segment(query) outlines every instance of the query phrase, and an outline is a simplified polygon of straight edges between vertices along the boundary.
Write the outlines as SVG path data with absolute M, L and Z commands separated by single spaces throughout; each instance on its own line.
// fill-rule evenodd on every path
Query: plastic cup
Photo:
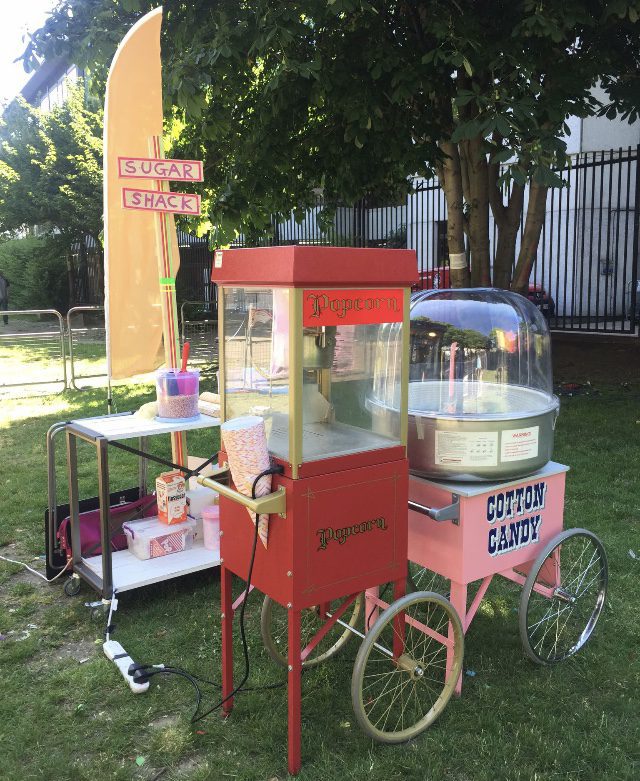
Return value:
M 156 377 L 156 385 L 158 408 L 158 417 L 167 420 L 184 420 L 198 417 L 199 377 L 199 370 L 191 370 L 183 372 L 176 368 L 171 368 L 157 372 Z
M 220 510 L 219 505 L 209 505 L 204 507 L 202 511 L 203 529 L 203 541 L 205 549 L 210 550 L 218 550 L 219 546 L 220 519 L 219 512 Z

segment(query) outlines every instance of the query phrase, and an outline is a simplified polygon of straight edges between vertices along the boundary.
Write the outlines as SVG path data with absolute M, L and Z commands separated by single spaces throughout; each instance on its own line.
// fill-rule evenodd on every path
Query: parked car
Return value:
M 553 299 L 546 291 L 541 284 L 530 284 L 528 289 L 527 298 L 541 311 L 545 318 L 549 319 L 555 315 L 555 303 Z
M 450 275 L 448 266 L 440 266 L 431 270 L 418 272 L 420 279 L 412 288 L 413 292 L 425 289 L 444 289 L 450 287 Z
M 450 288 L 450 274 L 448 266 L 440 266 L 430 270 L 419 272 L 420 280 L 412 287 L 412 291 Z M 530 284 L 527 295 L 528 299 L 538 308 L 547 319 L 555 315 L 555 303 L 553 299 L 540 284 Z

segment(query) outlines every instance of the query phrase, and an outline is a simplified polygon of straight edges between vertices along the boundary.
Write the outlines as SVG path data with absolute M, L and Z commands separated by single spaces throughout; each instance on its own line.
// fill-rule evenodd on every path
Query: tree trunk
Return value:
M 449 141 L 439 143 L 445 157 L 438 171 L 438 175 L 444 192 L 447 205 L 447 237 L 450 262 L 450 282 L 453 288 L 465 287 L 469 286 L 469 273 L 466 261 L 466 253 L 464 229 L 463 195 L 461 165 L 457 146 Z
M 492 199 L 492 208 L 497 227 L 497 244 L 493 269 L 493 282 L 495 287 L 509 289 L 511 285 L 511 278 L 515 263 L 515 249 L 524 199 L 524 187 L 514 181 L 507 207 L 495 208 Z
M 546 213 L 546 202 L 548 187 L 531 182 L 530 187 L 526 221 L 512 285 L 513 290 L 524 295 L 528 292 L 529 279 L 532 267 L 536 257 L 540 236 Z
M 489 230 L 488 226 L 489 216 L 489 185 L 486 154 L 483 149 L 483 137 L 477 137 L 468 142 L 461 142 L 463 160 L 462 163 L 466 171 L 466 178 L 463 173 L 463 179 L 468 179 L 469 229 L 469 235 L 471 251 L 471 286 L 476 287 L 486 287 L 491 285 Z

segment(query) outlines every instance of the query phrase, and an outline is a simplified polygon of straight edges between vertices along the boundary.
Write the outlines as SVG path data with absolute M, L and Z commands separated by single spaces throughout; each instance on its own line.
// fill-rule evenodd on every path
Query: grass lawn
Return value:
M 637 779 L 640 775 L 640 680 L 637 593 L 640 565 L 638 522 L 640 515 L 640 383 L 624 386 L 599 384 L 600 393 L 563 398 L 554 458 L 569 465 L 565 527 L 584 526 L 601 536 L 609 555 L 610 595 L 593 640 L 577 657 L 554 668 L 538 668 L 525 658 L 518 638 L 518 588 L 507 583 L 493 583 L 467 636 L 463 696 L 453 700 L 435 725 L 412 743 L 390 748 L 371 742 L 355 724 L 348 690 L 357 643 L 353 639 L 337 657 L 303 675 L 302 779 L 443 780 L 447 781 Z M 75 599 L 64 596 L 60 580 L 49 586 L 20 568 L 0 561 L 0 779 L 8 781 L 83 779 L 198 780 L 224 778 L 269 781 L 286 778 L 286 689 L 241 694 L 228 721 L 215 714 L 192 726 L 193 690 L 185 680 L 154 679 L 148 694 L 134 696 L 101 650 L 103 623 L 92 621 L 84 602 L 97 597 L 86 585 Z M 104 389 L 2 401 L 0 408 L 0 554 L 32 563 L 44 552 L 43 515 L 46 503 L 45 433 L 54 421 L 105 413 Z M 115 636 L 137 661 L 179 665 L 215 681 L 220 672 L 219 579 L 211 572 L 123 594 L 120 600 Z M 260 594 L 252 593 L 246 613 L 252 668 L 250 686 L 284 681 L 284 674 L 264 652 L 259 631 Z M 137 473 L 133 456 L 114 450 L 110 452 L 113 489 L 133 486 Z M 133 409 L 154 396 L 151 386 L 117 387 L 118 410 Z M 96 494 L 94 454 L 88 446 L 79 451 L 82 497 Z M 218 445 L 215 434 L 200 432 L 189 437 L 190 452 L 211 455 Z M 63 452 L 59 452 L 59 501 L 65 501 Z M 205 706 L 215 704 L 219 689 L 205 686 Z M 168 440 L 152 439 L 155 450 L 167 454 Z M 238 643 L 238 675 L 243 667 Z

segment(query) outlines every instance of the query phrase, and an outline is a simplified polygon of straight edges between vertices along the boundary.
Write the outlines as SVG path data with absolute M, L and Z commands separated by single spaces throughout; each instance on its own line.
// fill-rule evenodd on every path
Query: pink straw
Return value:
M 450 350 L 449 382 L 449 412 L 453 412 L 454 382 L 455 384 L 455 358 L 458 346 L 456 341 L 451 343 Z

